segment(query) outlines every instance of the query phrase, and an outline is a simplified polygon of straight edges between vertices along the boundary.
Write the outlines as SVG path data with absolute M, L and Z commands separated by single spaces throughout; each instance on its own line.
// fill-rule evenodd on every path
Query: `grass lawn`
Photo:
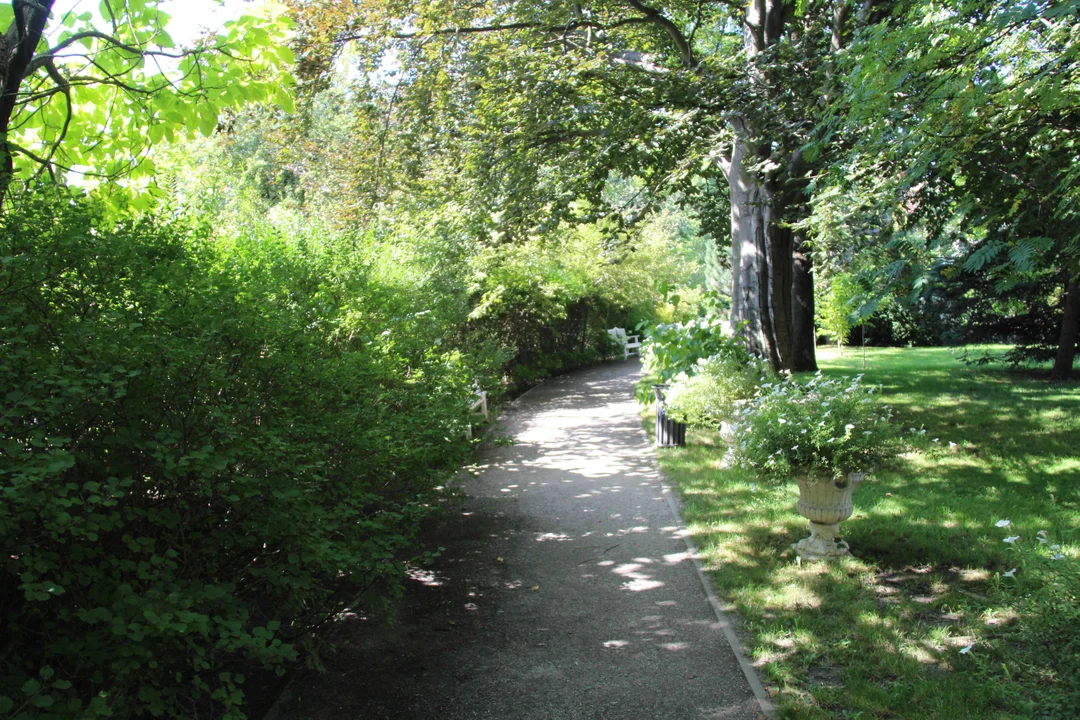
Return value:
M 808 522 L 794 512 L 797 487 L 768 485 L 743 471 L 718 469 L 724 446 L 716 434 L 690 431 L 686 448 L 659 451 L 665 474 L 681 488 L 685 517 L 720 593 L 742 619 L 746 645 L 767 686 L 775 693 L 782 718 L 1074 718 L 1080 712 L 1080 384 L 1057 385 L 999 368 L 971 368 L 960 363 L 949 349 L 867 349 L 866 382 L 882 385 L 882 400 L 893 407 L 906 434 L 925 432 L 920 447 L 855 490 L 855 514 L 840 527 L 856 558 L 832 564 L 798 563 L 787 546 L 808 534 Z M 828 375 L 862 374 L 862 354 L 853 349 L 838 358 L 834 349 L 820 352 L 819 363 Z

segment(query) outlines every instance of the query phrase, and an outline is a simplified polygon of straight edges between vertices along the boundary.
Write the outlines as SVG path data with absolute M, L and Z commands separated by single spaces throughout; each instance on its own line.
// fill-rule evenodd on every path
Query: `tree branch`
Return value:
M 675 45 L 685 65 L 689 68 L 696 68 L 697 62 L 690 45 L 678 27 L 672 21 L 657 10 L 644 4 L 638 0 L 625 0 L 628 4 L 638 10 L 652 23 L 665 30 Z
M 573 21 L 562 24 L 555 24 L 536 22 L 524 22 L 477 26 L 453 27 L 434 30 L 426 33 L 416 32 L 394 33 L 388 36 L 393 39 L 407 40 L 412 39 L 423 39 L 440 36 L 479 34 L 526 30 L 563 34 L 580 29 L 589 29 L 599 31 L 607 31 L 628 25 L 652 23 L 654 21 L 646 17 L 637 17 L 624 19 L 608 24 L 603 24 L 587 20 Z M 343 43 L 366 39 L 373 36 L 366 34 L 338 35 L 336 42 Z
M 104 41 L 116 48 L 144 57 L 165 57 L 173 59 L 181 59 L 202 52 L 200 50 L 172 53 L 161 51 L 151 51 L 143 47 L 127 44 L 112 36 L 96 30 L 90 30 L 73 34 L 53 47 L 38 54 L 31 62 L 26 71 L 27 75 L 31 74 L 42 67 L 50 59 L 55 58 L 56 54 L 62 51 L 83 39 L 94 38 Z

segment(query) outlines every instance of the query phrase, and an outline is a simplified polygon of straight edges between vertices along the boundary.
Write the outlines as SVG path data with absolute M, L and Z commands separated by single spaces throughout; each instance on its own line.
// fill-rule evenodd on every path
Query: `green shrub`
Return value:
M 770 365 L 762 359 L 751 355 L 739 345 L 733 345 L 717 355 L 699 361 L 693 375 L 682 373 L 674 379 L 666 396 L 667 414 L 675 420 L 692 426 L 719 429 L 722 423 L 732 421 L 738 413 L 740 405 L 754 398 L 762 384 L 775 379 L 775 374 Z
M 0 714 L 16 718 L 242 716 L 244 675 L 287 667 L 312 641 L 312 631 L 346 607 L 367 608 L 384 601 L 399 587 L 419 519 L 431 511 L 437 484 L 465 458 L 464 426 L 472 382 L 466 357 L 438 350 L 438 332 L 421 318 L 396 317 L 379 303 L 380 292 L 349 259 L 349 246 L 313 246 L 271 236 L 240 238 L 218 245 L 178 221 L 106 222 L 92 204 L 39 196 L 0 217 L 0 623 L 3 629 Z
M 645 370 L 656 382 L 666 383 L 680 373 L 692 373 L 699 360 L 713 356 L 725 350 L 739 346 L 737 340 L 724 334 L 724 321 L 716 317 L 707 316 L 679 323 L 662 324 L 643 330 L 642 357 Z
M 897 431 L 890 421 L 892 410 L 875 402 L 875 387 L 863 387 L 860 375 L 853 378 L 828 379 L 819 373 L 805 383 L 787 374 L 774 382 L 764 382 L 758 395 L 743 408 L 736 421 L 737 436 L 732 448 L 734 462 L 741 467 L 776 479 L 792 479 L 795 475 L 837 477 L 856 472 L 870 472 L 878 465 L 896 456 L 898 449 Z
M 641 353 L 645 375 L 637 386 L 637 399 L 645 404 L 652 400 L 651 384 L 667 384 L 680 374 L 693 375 L 697 370 L 699 361 L 726 352 L 737 353 L 741 351 L 745 354 L 740 341 L 724 333 L 724 321 L 712 314 L 684 322 L 661 324 L 643 329 Z

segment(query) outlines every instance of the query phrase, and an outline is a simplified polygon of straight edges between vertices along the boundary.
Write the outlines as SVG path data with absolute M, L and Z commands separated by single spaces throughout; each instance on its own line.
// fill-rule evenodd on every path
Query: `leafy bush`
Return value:
M 749 354 L 742 346 L 733 345 L 717 355 L 700 361 L 693 375 L 682 373 L 674 379 L 666 396 L 667 415 L 676 420 L 693 426 L 719 429 L 722 423 L 732 421 L 738 413 L 740 404 L 750 400 L 756 395 L 761 385 L 775 378 L 775 374 L 767 361 Z
M 642 357 L 645 370 L 654 382 L 667 383 L 680 373 L 692 374 L 699 360 L 710 357 L 737 346 L 738 341 L 724 333 L 724 320 L 714 316 L 703 316 L 686 322 L 663 324 L 644 329 L 642 344 Z
M 3 629 L 0 713 L 17 719 L 157 716 L 241 718 L 246 675 L 287 667 L 311 641 L 313 631 L 345 607 L 370 607 L 386 600 L 401 582 L 419 518 L 430 512 L 438 483 L 465 458 L 464 425 L 472 381 L 467 357 L 438 349 L 438 332 L 421 318 L 390 318 L 363 269 L 350 262 L 351 246 L 312 245 L 270 236 L 240 238 L 218 245 L 178 221 L 106 222 L 93 204 L 38 197 L 0 218 L 0 622 Z
M 496 343 L 504 350 L 506 381 L 513 386 L 526 386 L 566 370 L 595 363 L 613 355 L 605 324 L 611 308 L 602 288 L 597 288 L 588 268 L 575 261 L 575 247 L 567 238 L 554 237 L 550 242 L 503 246 L 483 251 L 475 261 L 476 278 L 471 288 L 470 303 L 472 307 L 464 332 L 466 344 L 471 346 L 480 339 Z
M 819 373 L 805 383 L 787 375 L 775 382 L 764 382 L 758 395 L 748 403 L 737 419 L 737 437 L 732 449 L 733 461 L 744 469 L 751 469 L 764 475 L 785 479 L 795 475 L 838 477 L 854 472 L 870 472 L 876 465 L 896 456 L 898 449 L 896 429 L 890 424 L 891 410 L 886 406 L 878 406 L 873 397 L 876 388 L 861 386 L 861 375 L 854 378 L 826 379 Z

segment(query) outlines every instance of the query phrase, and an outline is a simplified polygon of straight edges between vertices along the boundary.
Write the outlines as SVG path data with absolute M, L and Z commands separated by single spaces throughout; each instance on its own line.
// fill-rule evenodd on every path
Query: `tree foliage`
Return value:
M 0 42 L 0 202 L 14 178 L 63 180 L 72 173 L 96 182 L 111 183 L 123 178 L 144 184 L 151 182 L 157 168 L 148 154 L 153 145 L 200 133 L 207 136 L 216 129 L 220 111 L 253 102 L 273 102 L 287 112 L 292 108 L 286 69 L 294 58 L 284 39 L 288 24 L 285 15 L 246 15 L 226 26 L 221 34 L 204 36 L 189 48 L 177 47 L 167 30 L 168 19 L 156 0 L 102 0 L 99 13 L 70 11 L 60 18 L 52 15 L 53 0 L 30 2 L 15 1 L 0 6 L 0 28 L 7 28 Z
M 1003 293 L 1031 280 L 1045 283 L 1050 297 L 1054 287 L 1074 287 L 1080 261 L 1076 191 L 1077 170 L 1078 54 L 1075 1 L 1014 3 L 974 1 L 944 6 L 916 2 L 887 23 L 864 32 L 857 51 L 845 59 L 848 82 L 839 128 L 844 137 L 859 132 L 843 177 L 836 184 L 865 199 L 866 215 L 878 217 L 896 254 L 894 276 L 935 257 L 950 262 L 941 272 L 947 280 L 962 272 L 983 274 Z M 1062 320 L 1057 374 L 1065 375 L 1071 367 L 1076 340 L 1066 341 L 1066 324 Z M 915 278 L 927 278 L 940 263 L 930 262 Z M 864 234 L 872 226 L 861 223 Z

